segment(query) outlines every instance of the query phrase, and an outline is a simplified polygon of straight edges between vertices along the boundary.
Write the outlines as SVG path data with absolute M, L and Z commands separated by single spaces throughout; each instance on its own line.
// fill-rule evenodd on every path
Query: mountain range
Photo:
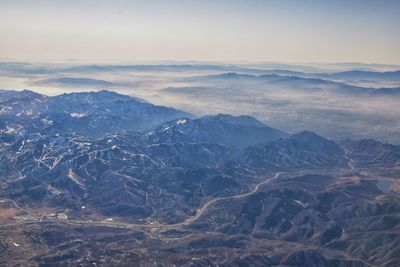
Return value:
M 48 96 L 29 91 L 0 91 L 0 265 L 9 266 L 101 265 L 108 266 L 383 266 L 398 266 L 400 262 L 400 222 L 399 171 L 400 147 L 370 139 L 360 140 L 331 140 L 310 131 L 290 133 L 273 128 L 251 116 L 219 114 L 200 117 L 172 108 L 155 105 L 141 99 L 104 90 Z

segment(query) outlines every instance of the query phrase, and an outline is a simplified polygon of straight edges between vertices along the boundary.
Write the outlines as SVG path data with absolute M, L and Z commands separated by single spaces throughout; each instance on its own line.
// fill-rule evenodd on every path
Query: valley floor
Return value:
M 0 228 L 0 262 L 2 266 L 35 265 L 45 266 L 64 265 L 79 265 L 150 266 L 172 266 L 176 265 L 199 266 L 273 266 L 277 265 L 300 266 L 396 266 L 399 262 L 400 258 L 389 254 L 398 252 L 400 236 L 400 210 L 387 212 L 378 211 L 357 215 L 368 210 L 359 210 L 361 203 L 344 204 L 357 194 L 357 187 L 367 187 L 372 190 L 377 181 L 367 176 L 356 174 L 354 170 L 334 170 L 336 171 L 278 173 L 261 181 L 250 192 L 224 197 L 213 198 L 202 204 L 195 214 L 176 224 L 151 223 L 135 224 L 108 219 L 97 221 L 69 218 L 61 214 L 44 216 L 46 211 L 24 208 L 11 199 L 1 199 Z M 356 215 L 322 212 L 324 208 L 316 207 L 311 203 L 307 203 L 302 195 L 292 196 L 296 190 L 308 191 L 329 196 L 342 193 L 349 199 L 342 199 L 335 205 L 343 205 L 343 212 L 352 212 Z M 398 200 L 387 200 L 393 192 L 379 193 L 373 201 L 381 202 L 382 206 L 399 204 Z M 250 202 L 257 207 L 258 202 L 264 205 L 258 213 L 253 211 L 246 214 L 248 221 L 242 221 L 245 205 Z M 271 224 L 267 227 L 269 217 L 275 219 L 293 221 L 288 232 L 282 223 Z M 311 236 L 303 234 L 313 223 L 315 227 Z M 309 225 L 295 225 L 299 219 L 310 220 Z M 326 176 L 335 177 L 327 183 L 318 179 Z M 277 205 L 277 198 L 285 199 L 286 204 Z M 282 195 L 269 196 L 273 192 L 280 192 Z M 391 178 L 380 177 L 380 181 L 387 181 Z M 326 218 L 311 218 L 318 212 L 322 213 L 316 216 Z M 240 214 L 234 215 L 239 206 Z

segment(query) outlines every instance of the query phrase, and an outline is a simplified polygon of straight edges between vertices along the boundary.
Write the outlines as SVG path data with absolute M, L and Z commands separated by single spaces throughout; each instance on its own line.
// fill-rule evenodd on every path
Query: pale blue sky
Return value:
M 157 60 L 176 60 L 231 61 L 239 60 L 258 61 L 314 62 L 367 62 L 400 64 L 400 1 L 379 0 L 299 1 L 218 0 L 208 1 L 177 0 L 115 1 L 87 0 L 50 0 L 46 1 L 36 0 L 1 0 L 0 5 L 0 60 L 24 60 L 39 61 L 62 60 L 103 61 Z

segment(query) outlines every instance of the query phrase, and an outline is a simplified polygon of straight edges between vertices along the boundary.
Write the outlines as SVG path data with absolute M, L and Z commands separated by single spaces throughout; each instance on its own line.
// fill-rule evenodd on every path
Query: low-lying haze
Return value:
M 220 113 L 239 115 L 245 114 L 254 116 L 269 125 L 292 133 L 304 130 L 313 130 L 325 136 L 338 140 L 351 137 L 355 139 L 372 138 L 391 143 L 400 143 L 400 72 L 394 70 L 399 66 L 376 65 L 293 65 L 273 63 L 239 65 L 188 63 L 141 65 L 104 65 L 28 64 L 2 63 L 0 70 L 0 84 L 2 89 L 28 89 L 49 95 L 54 95 L 69 92 L 107 89 L 139 97 L 156 104 L 171 106 L 198 116 Z

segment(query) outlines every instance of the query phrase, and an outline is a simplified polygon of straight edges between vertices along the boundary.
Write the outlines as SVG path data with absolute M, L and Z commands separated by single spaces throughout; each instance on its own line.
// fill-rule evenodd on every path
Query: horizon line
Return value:
M 263 64 L 276 64 L 299 65 L 348 65 L 355 64 L 353 65 L 388 66 L 395 66 L 400 67 L 400 63 L 386 63 L 372 62 L 350 61 L 323 61 L 317 62 L 313 61 L 309 62 L 299 61 L 261 60 L 257 61 L 251 60 L 198 60 L 192 59 L 184 60 L 166 59 L 152 60 L 154 59 L 138 60 L 133 59 L 123 60 L 114 59 L 106 60 L 93 60 L 67 59 L 59 60 L 61 59 L 38 60 L 26 59 L 28 60 L 10 59 L 0 58 L 0 63 L 14 63 L 37 64 L 75 64 L 105 64 L 105 65 L 117 63 L 123 65 L 159 65 L 163 64 L 170 65 L 179 65 L 179 63 L 204 64 L 233 64 L 237 65 L 256 64 L 254 65 Z

